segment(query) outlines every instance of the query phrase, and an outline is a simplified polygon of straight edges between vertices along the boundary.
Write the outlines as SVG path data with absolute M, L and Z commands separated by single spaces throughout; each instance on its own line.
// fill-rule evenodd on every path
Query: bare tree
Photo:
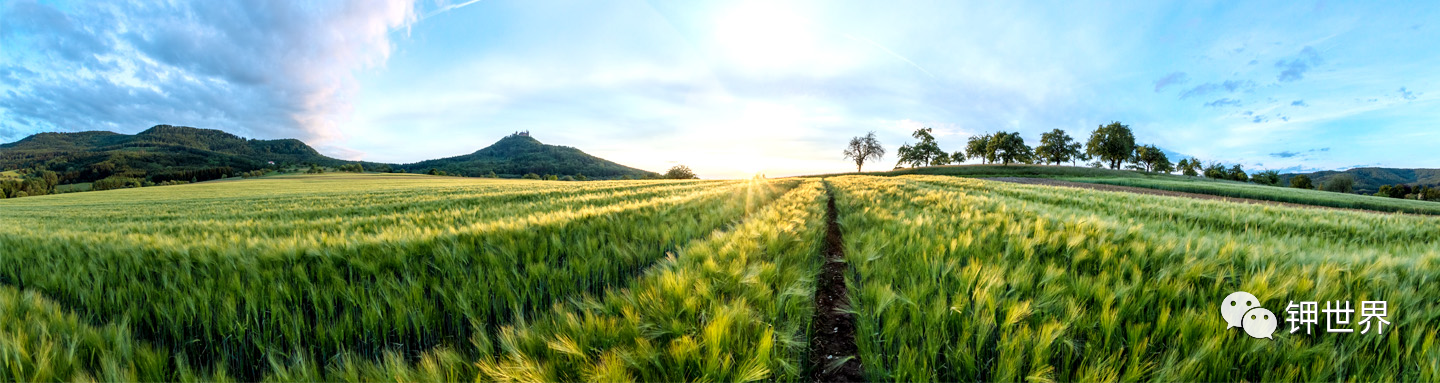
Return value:
M 851 139 L 847 148 L 844 152 L 845 158 L 854 160 L 857 166 L 857 172 L 860 172 L 863 167 L 864 162 L 871 160 L 878 160 L 884 157 L 885 150 L 876 137 L 875 132 L 871 131 L 865 137 L 855 137 Z

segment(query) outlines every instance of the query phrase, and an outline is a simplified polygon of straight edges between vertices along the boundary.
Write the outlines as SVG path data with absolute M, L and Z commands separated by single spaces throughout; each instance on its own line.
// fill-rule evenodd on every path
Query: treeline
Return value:
M 54 194 L 59 183 L 58 173 L 46 170 L 20 171 L 21 177 L 0 179 L 0 198 L 15 198 Z
M 1440 185 L 1434 185 L 1412 186 L 1404 184 L 1397 184 L 1393 185 L 1382 185 L 1374 195 L 1377 196 L 1402 199 L 1409 199 L 1431 201 L 1440 201 Z
M 1016 132 L 1003 131 L 969 137 L 964 149 L 948 152 L 940 148 L 934 137 L 932 128 L 920 128 L 911 134 L 919 142 L 901 145 L 898 151 L 896 169 L 904 167 L 935 166 L 963 163 L 968 160 L 977 160 L 985 164 L 1059 164 L 1089 161 L 1091 166 L 1118 169 L 1125 167 L 1138 171 L 1169 173 L 1177 169 L 1161 149 L 1152 145 L 1136 145 L 1131 127 L 1117 122 L 1097 127 L 1085 144 L 1079 143 L 1064 130 L 1056 129 L 1042 134 L 1039 146 L 1032 147 Z M 862 169 L 864 162 L 884 157 L 884 150 L 872 132 L 866 136 L 853 138 L 845 151 L 845 157 L 856 161 L 858 170 Z
M 670 179 L 698 179 L 698 177 L 688 166 L 682 165 L 676 165 L 663 174 L 659 174 L 647 173 L 639 177 L 633 177 L 628 174 L 620 176 L 618 179 L 623 180 L 647 180 Z M 588 181 L 590 178 L 582 174 L 560 176 L 551 174 L 541 175 L 534 173 L 528 173 L 520 178 L 531 180 L 570 181 Z M 488 178 L 496 178 L 495 173 L 491 172 Z
M 969 160 L 977 160 L 984 164 L 1054 164 L 1086 162 L 1092 167 L 1172 174 L 1177 172 L 1186 176 L 1254 183 L 1260 185 L 1309 189 L 1345 193 L 1355 193 L 1355 179 L 1347 174 L 1328 177 L 1321 185 L 1303 174 L 1290 177 L 1288 185 L 1281 185 L 1282 176 L 1274 170 L 1247 173 L 1241 164 L 1228 165 L 1220 161 L 1206 162 L 1194 157 L 1172 162 L 1163 150 L 1153 145 L 1137 145 L 1131 127 L 1113 121 L 1091 132 L 1088 140 L 1082 144 L 1059 128 L 1042 134 L 1039 146 L 1030 147 L 1017 132 L 1004 131 L 968 137 L 964 149 L 948 152 L 941 149 L 935 139 L 931 128 L 919 128 L 911 135 L 919 142 L 903 144 L 898 150 L 896 168 L 959 164 Z M 885 151 L 873 132 L 866 135 L 852 138 L 844 152 L 844 158 L 856 161 L 857 171 L 862 171 L 864 163 L 883 158 Z M 1440 187 L 1415 187 L 1402 184 L 1382 187 L 1375 195 L 1396 198 L 1440 200 Z

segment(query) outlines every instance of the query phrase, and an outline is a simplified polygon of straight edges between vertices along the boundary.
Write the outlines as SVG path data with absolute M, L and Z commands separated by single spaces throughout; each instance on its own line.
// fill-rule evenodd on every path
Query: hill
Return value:
M 591 177 L 614 178 L 628 175 L 632 177 L 655 176 L 659 174 L 622 165 L 590 155 L 572 147 L 544 144 L 527 134 L 513 134 L 498 141 L 490 146 L 466 155 L 423 161 L 397 167 L 410 172 L 426 172 L 432 169 L 465 176 L 481 176 L 493 172 L 502 177 L 519 177 L 529 173 L 563 175 L 582 174 Z
M 102 131 L 67 133 L 39 133 L 12 143 L 0 144 L 0 170 L 6 175 L 21 176 L 16 170 L 40 168 L 58 173 L 60 185 L 92 182 L 112 176 L 128 177 L 158 182 L 173 180 L 209 180 L 258 169 L 313 164 L 332 167 L 355 162 L 326 157 L 298 139 L 263 140 L 248 139 L 218 130 L 159 125 L 134 135 Z M 389 169 L 420 172 L 436 169 L 453 175 L 482 176 L 492 172 L 517 179 L 527 173 L 617 178 L 624 176 L 641 177 L 655 173 L 624 166 L 585 153 L 576 148 L 543 144 L 530 136 L 517 134 L 505 138 L 488 147 L 467 155 L 425 161 L 406 165 L 360 162 L 367 169 Z
M 171 180 L 213 179 L 223 175 L 269 167 L 272 161 L 277 166 L 312 163 L 333 167 L 347 162 L 324 156 L 297 139 L 262 140 L 246 139 L 218 130 L 159 125 L 134 135 L 97 131 L 70 133 L 40 133 L 13 143 L 0 145 L 0 170 L 26 169 L 38 167 L 57 172 L 62 184 L 92 182 L 114 175 L 147 179 L 156 182 Z
M 1282 184 L 1287 185 L 1292 177 L 1302 174 L 1308 176 L 1318 185 L 1331 178 L 1341 174 L 1348 174 L 1355 178 L 1355 192 L 1363 194 L 1372 194 L 1379 190 L 1380 186 L 1386 185 L 1405 184 L 1412 186 L 1431 186 L 1440 185 L 1440 169 L 1420 169 L 1386 168 L 1370 167 L 1372 168 L 1356 168 L 1343 171 L 1323 171 L 1308 173 L 1299 173 L 1285 174 L 1281 176 Z

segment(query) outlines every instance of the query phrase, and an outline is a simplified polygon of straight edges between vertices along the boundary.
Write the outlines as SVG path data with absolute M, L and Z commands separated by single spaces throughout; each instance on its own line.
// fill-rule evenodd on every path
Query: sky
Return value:
M 932 127 L 942 150 L 958 151 L 970 135 L 1016 130 L 1031 145 L 1053 128 L 1084 141 L 1097 126 L 1117 121 L 1132 127 L 1139 143 L 1160 146 L 1172 155 L 1287 172 L 1363 166 L 1440 168 L 1440 2 L 1152 1 L 1123 2 L 817 1 L 582 1 L 436 0 L 119 2 L 0 0 L 0 142 L 11 142 L 38 132 L 104 130 L 133 134 L 159 124 L 219 129 L 252 139 L 300 138 L 330 157 L 401 164 L 470 153 L 516 131 L 528 131 L 543 143 L 570 146 L 628 166 L 661 172 L 679 163 L 705 178 L 800 175 L 854 170 L 841 153 L 850 138 L 874 130 L 889 154 L 866 169 L 890 169 L 915 128 Z

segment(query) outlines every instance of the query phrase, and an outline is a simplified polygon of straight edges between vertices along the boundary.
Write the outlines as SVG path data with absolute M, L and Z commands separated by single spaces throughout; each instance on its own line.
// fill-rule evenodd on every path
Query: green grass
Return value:
M 860 357 L 871 380 L 920 381 L 1432 381 L 1440 378 L 1440 349 L 1435 341 L 1440 328 L 1440 303 L 1433 298 L 1440 260 L 1440 218 L 1236 204 L 1216 201 L 1002 183 L 950 177 L 905 176 L 834 178 L 849 263 L 855 273 L 849 282 L 858 317 Z M 1228 329 L 1218 313 L 1218 303 L 1232 291 L 1249 291 L 1280 316 L 1291 300 L 1389 301 L 1390 323 L 1383 334 L 1291 334 L 1282 320 L 1274 341 L 1250 338 L 1238 329 Z
M 91 191 L 93 183 L 87 183 L 67 184 L 61 185 L 57 185 L 55 189 L 57 193 L 63 193 L 82 192 Z
M 1129 177 L 1081 178 L 1063 177 L 1070 181 L 1136 187 L 1192 193 L 1332 207 L 1418 214 L 1440 215 L 1440 202 L 1399 199 L 1375 196 L 1269 186 L 1229 181 L 1219 181 L 1171 176 L 1167 177 Z

